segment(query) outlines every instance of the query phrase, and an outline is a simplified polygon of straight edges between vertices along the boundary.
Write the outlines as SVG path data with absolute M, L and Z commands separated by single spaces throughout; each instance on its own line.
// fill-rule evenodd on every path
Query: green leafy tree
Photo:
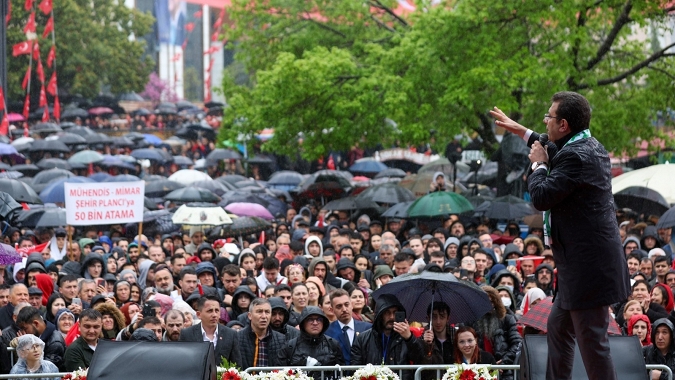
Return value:
M 669 11 L 667 1 L 575 1 L 465 0 L 433 6 L 421 1 L 416 12 L 403 19 L 395 15 L 391 8 L 395 2 L 365 1 L 308 1 L 273 0 L 253 3 L 242 0 L 233 2 L 233 27 L 227 39 L 237 42 L 237 59 L 246 66 L 251 79 L 246 85 L 236 85 L 232 76 L 226 77 L 222 86 L 230 104 L 221 134 L 221 139 L 249 138 L 264 128 L 275 128 L 275 136 L 264 148 L 286 154 L 298 151 L 297 136 L 303 136 L 302 155 L 313 159 L 330 150 L 345 150 L 359 140 L 363 145 L 392 144 L 398 140 L 411 144 L 429 141 L 432 128 L 440 145 L 459 132 L 480 136 L 488 153 L 497 148 L 492 122 L 486 111 L 498 105 L 524 124 L 543 131 L 542 120 L 554 92 L 564 90 L 579 91 L 589 98 L 593 108 L 592 132 L 613 152 L 634 151 L 636 139 L 651 139 L 662 134 L 651 125 L 659 111 L 674 107 L 675 93 L 673 46 L 652 46 L 648 27 L 665 28 Z
M 57 55 L 56 60 L 59 90 L 69 93 L 78 93 L 90 98 L 98 94 L 102 86 L 109 86 L 113 93 L 120 93 L 132 91 L 140 92 L 154 66 L 152 60 L 144 54 L 145 42 L 134 37 L 146 35 L 151 29 L 154 19 L 151 15 L 127 8 L 122 0 L 60 0 L 53 2 Z M 30 13 L 24 9 L 25 0 L 11 0 L 12 6 L 11 20 L 8 26 L 8 91 L 11 98 L 22 99 L 24 94 L 21 86 L 29 61 L 29 55 L 11 57 L 11 49 L 13 45 L 27 40 L 23 30 Z M 43 39 L 42 33 L 49 17 L 44 15 L 37 7 L 40 1 L 34 0 L 35 6 L 38 41 L 48 81 L 52 71 L 45 66 L 47 55 L 52 44 L 50 35 Z M 37 80 L 37 76 L 33 73 L 33 81 Z

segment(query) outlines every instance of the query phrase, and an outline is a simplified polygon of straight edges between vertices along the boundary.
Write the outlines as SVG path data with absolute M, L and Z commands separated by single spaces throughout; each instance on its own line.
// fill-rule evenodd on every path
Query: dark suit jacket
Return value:
M 351 345 L 346 340 L 343 334 L 338 321 L 333 321 L 329 326 L 324 334 L 338 341 L 341 348 L 346 365 L 350 365 L 351 353 Z M 371 328 L 372 326 L 370 323 L 354 320 L 354 325 L 355 333 L 354 340 L 361 333 Z
M 557 270 L 557 284 L 556 301 L 561 308 L 567 310 L 581 310 L 609 305 L 625 300 L 630 293 L 629 276 L 616 221 L 611 184 L 611 166 L 608 153 L 596 139 L 592 137 L 571 143 L 559 149 L 550 160 L 549 174 L 546 170 L 535 170 L 528 178 L 528 187 L 534 207 L 539 210 L 550 210 L 552 248 Z M 534 132 L 527 143 L 529 147 L 540 136 Z
M 223 357 L 225 358 L 231 363 L 241 367 L 242 363 L 240 354 L 237 334 L 234 330 L 219 324 L 218 327 L 218 340 L 215 349 L 215 355 L 216 365 L 220 366 Z M 204 341 L 202 336 L 201 327 L 201 323 L 182 330 L 181 331 L 179 341 L 202 342 Z

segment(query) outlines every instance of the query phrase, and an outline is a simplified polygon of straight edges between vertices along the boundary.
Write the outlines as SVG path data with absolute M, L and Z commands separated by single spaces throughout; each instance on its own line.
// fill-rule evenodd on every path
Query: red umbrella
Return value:
M 520 324 L 531 327 L 546 333 L 547 331 L 547 321 L 553 305 L 553 297 L 548 297 L 542 300 L 541 300 L 533 306 L 519 319 L 518 324 Z M 622 335 L 620 328 L 616 321 L 612 318 L 610 318 L 608 333 L 611 335 Z
M 112 114 L 115 112 L 111 109 L 106 107 L 97 107 L 89 109 L 89 114 L 93 115 Z

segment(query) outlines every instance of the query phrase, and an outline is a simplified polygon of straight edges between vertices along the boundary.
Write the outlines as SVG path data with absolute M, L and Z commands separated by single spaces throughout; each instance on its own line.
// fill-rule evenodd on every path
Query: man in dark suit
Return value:
M 528 187 L 534 207 L 544 211 L 546 241 L 552 249 L 557 269 L 557 283 L 553 307 L 548 322 L 548 353 L 547 380 L 558 379 L 564 380 L 571 379 L 574 353 L 574 335 L 576 337 L 589 380 L 615 380 L 616 376 L 608 342 L 609 305 L 626 300 L 630 292 L 628 272 L 615 216 L 611 182 L 610 159 L 606 150 L 590 133 L 591 106 L 582 95 L 571 92 L 558 92 L 552 98 L 552 104 L 544 118 L 549 141 L 544 148 L 539 141 L 539 135 L 512 120 L 496 107 L 491 113 L 497 119 L 496 124 L 522 137 L 531 148 L 530 157 L 533 172 L 528 179 Z
M 343 289 L 336 289 L 330 294 L 331 305 L 336 316 L 338 319 L 330 324 L 325 334 L 330 337 L 338 341 L 341 348 L 346 365 L 350 365 L 350 356 L 351 346 L 353 342 L 360 333 L 365 331 L 373 327 L 370 323 L 354 320 L 352 316 L 353 307 L 348 293 Z
M 218 298 L 213 296 L 202 296 L 198 302 L 198 309 L 197 314 L 202 323 L 182 330 L 180 334 L 179 341 L 203 342 L 209 342 L 214 344 L 216 364 L 219 365 L 224 357 L 232 365 L 241 366 L 242 361 L 240 355 L 237 333 L 233 330 L 218 323 L 220 315 L 220 304 Z

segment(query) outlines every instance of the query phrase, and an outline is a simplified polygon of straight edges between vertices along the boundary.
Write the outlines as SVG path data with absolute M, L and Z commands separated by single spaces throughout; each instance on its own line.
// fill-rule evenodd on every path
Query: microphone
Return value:
M 541 135 L 540 133 L 539 140 L 540 144 L 545 147 L 547 143 L 549 140 L 548 134 L 544 133 L 542 133 Z

